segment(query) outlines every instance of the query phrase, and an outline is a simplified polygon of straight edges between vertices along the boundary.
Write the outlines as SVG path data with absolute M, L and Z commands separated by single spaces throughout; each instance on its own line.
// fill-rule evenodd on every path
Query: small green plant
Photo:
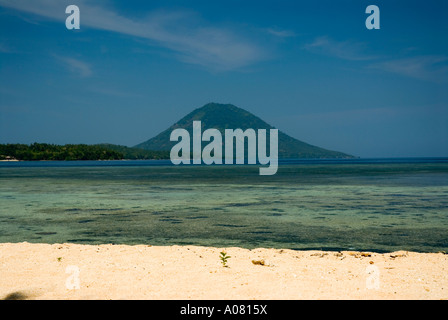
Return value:
M 62 258 L 63 257 L 58 257 L 57 260 L 59 262 L 61 262 Z
M 228 267 L 227 264 L 227 260 L 231 257 L 229 256 L 228 256 L 226 252 L 222 251 L 221 253 L 220 251 L 220 256 L 221 262 L 223 266 L 224 267 Z

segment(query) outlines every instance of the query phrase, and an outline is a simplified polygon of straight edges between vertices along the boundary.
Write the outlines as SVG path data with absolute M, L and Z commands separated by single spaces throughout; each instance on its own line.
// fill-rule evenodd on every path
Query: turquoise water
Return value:
M 249 248 L 266 247 L 298 249 L 361 250 L 381 251 L 408 250 L 432 252 L 448 250 L 448 159 L 386 159 L 380 160 L 312 161 L 291 161 L 282 163 L 275 176 L 259 176 L 259 166 L 172 166 L 166 161 L 8 162 L 0 163 L 0 242 L 36 242 L 57 243 L 64 242 L 94 244 L 102 243 L 163 245 L 186 244 L 226 247 L 237 246 Z

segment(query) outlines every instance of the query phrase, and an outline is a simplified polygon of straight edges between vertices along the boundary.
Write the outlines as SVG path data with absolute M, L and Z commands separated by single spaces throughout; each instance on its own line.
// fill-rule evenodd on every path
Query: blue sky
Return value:
M 0 143 L 97 143 L 106 142 L 131 146 L 151 138 L 196 108 L 210 102 L 231 103 L 252 112 L 291 136 L 315 145 L 364 157 L 387 157 L 448 156 L 448 1 L 442 1 L 219 1 L 156 1 L 0 0 Z M 65 26 L 65 7 L 73 3 L 80 8 L 81 30 L 68 30 Z M 365 26 L 366 6 L 376 4 L 380 10 L 380 30 L 368 30 Z

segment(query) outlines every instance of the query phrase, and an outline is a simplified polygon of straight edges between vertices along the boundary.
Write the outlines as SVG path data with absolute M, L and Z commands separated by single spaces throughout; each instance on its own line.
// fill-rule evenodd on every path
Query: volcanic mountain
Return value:
M 251 128 L 255 130 L 260 129 L 275 129 L 275 128 L 251 113 L 245 110 L 230 104 L 208 103 L 202 107 L 194 110 L 164 131 L 152 138 L 133 147 L 148 150 L 170 151 L 177 141 L 170 141 L 171 132 L 175 129 L 180 128 L 186 129 L 192 136 L 193 121 L 201 121 L 202 125 L 202 131 L 212 128 L 217 129 L 224 135 L 224 129 L 240 129 L 245 130 Z M 353 156 L 340 152 L 327 150 L 316 146 L 311 145 L 291 137 L 279 130 L 278 135 L 278 155 L 279 159 L 305 158 L 353 158 Z

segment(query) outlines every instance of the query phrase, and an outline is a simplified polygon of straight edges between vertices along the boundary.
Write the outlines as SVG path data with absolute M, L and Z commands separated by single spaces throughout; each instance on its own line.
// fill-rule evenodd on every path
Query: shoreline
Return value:
M 336 252 L 312 250 L 300 251 L 285 249 L 258 248 L 253 250 L 234 247 L 225 248 L 190 246 L 114 245 L 110 244 L 95 245 L 73 244 L 22 243 L 0 243 L 0 299 L 71 300 L 87 299 L 108 300 L 146 299 L 151 300 L 253 300 L 348 299 L 352 300 L 373 299 L 408 299 L 431 300 L 448 299 L 448 255 L 443 253 L 423 253 L 403 251 L 384 253 L 349 251 Z M 228 254 L 227 267 L 223 266 L 219 256 L 222 251 Z

